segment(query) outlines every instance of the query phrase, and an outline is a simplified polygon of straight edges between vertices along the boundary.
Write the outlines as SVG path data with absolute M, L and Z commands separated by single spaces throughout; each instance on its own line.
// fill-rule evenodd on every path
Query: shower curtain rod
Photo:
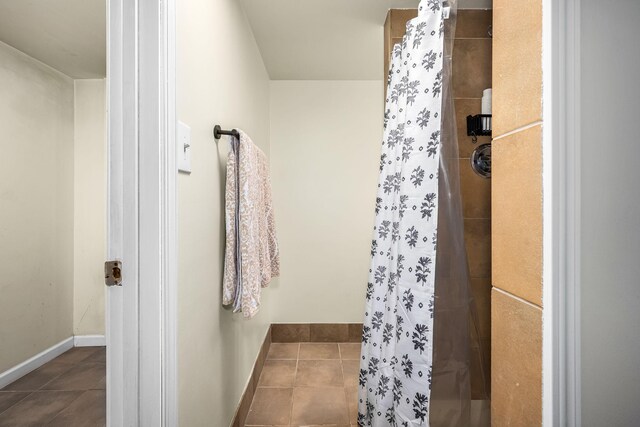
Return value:
M 239 133 L 236 129 L 228 130 L 223 130 L 220 125 L 215 125 L 213 133 L 216 140 L 220 139 L 222 135 L 235 136 L 233 137 L 239 138 Z

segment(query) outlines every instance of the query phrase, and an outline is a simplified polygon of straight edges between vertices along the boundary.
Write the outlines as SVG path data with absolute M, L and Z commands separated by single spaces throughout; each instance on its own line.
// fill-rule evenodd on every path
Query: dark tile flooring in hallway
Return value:
M 359 367 L 360 343 L 272 343 L 262 371 L 250 410 L 246 420 L 245 426 L 333 426 L 338 427 L 357 426 L 357 390 Z
M 23 427 L 32 426 L 89 427 L 104 426 L 106 422 L 106 354 L 105 347 L 75 347 L 37 369 L 0 390 L 0 427 L 18 426 Z

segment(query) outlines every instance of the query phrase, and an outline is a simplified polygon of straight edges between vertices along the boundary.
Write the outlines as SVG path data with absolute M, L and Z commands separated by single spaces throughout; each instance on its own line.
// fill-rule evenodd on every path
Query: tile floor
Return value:
M 263 368 L 245 426 L 333 426 L 338 427 L 357 426 L 357 387 L 359 367 L 360 343 L 272 343 Z
M 0 390 L 0 427 L 18 426 L 22 427 L 33 426 L 60 426 L 89 427 L 104 426 L 106 422 L 106 378 L 105 374 L 106 362 L 106 354 L 105 347 L 78 347 L 70 350 L 32 372 Z

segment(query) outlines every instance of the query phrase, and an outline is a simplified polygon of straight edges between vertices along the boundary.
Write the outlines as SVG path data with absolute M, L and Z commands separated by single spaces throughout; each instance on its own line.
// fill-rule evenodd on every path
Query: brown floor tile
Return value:
M 87 363 L 76 365 L 68 371 L 45 385 L 41 390 L 83 390 L 83 391 L 100 388 L 97 386 L 105 376 L 105 364 L 95 364 Z
M 339 359 L 340 355 L 337 343 L 300 343 L 299 360 L 312 360 L 335 359 Z
M 339 346 L 340 351 L 341 359 L 346 360 L 360 360 L 361 348 L 361 344 L 357 343 L 340 343 Z
M 358 386 L 354 387 L 349 387 L 345 388 L 346 399 L 349 413 L 349 420 L 351 424 L 357 424 L 358 408 Z
M 99 347 L 96 352 L 91 355 L 86 359 L 85 360 L 86 362 L 97 363 L 106 363 L 106 347 Z
M 249 413 L 246 420 L 246 425 L 289 425 L 290 419 L 293 389 L 289 388 L 257 388 Z
M 39 391 L 31 394 L 5 411 L 0 416 L 0 427 L 14 427 L 41 426 L 52 420 L 57 414 L 68 406 L 83 393 L 79 391 Z
M 104 347 L 74 347 L 56 358 L 54 361 L 57 362 L 75 364 L 80 363 L 91 362 L 91 357 L 95 355 L 95 354 Z
M 298 426 L 302 425 L 306 426 L 316 424 L 338 424 L 343 425 L 349 423 L 348 412 L 344 390 L 342 387 L 300 387 L 294 389 L 292 417 L 291 421 L 292 425 Z
M 298 357 L 299 343 L 272 343 L 270 347 L 269 351 L 267 355 L 267 360 L 280 359 L 292 360 L 296 360 Z
M 297 361 L 293 360 L 267 360 L 264 365 L 262 371 L 258 384 L 259 387 L 292 387 L 295 377 Z
M 47 426 L 54 426 L 65 427 L 69 426 L 80 427 L 97 427 L 106 425 L 106 392 L 103 390 L 91 390 L 85 392 L 57 415 Z
M 295 381 L 295 386 L 308 386 L 312 387 L 331 386 L 343 386 L 343 378 L 340 360 L 299 360 Z
M 30 392 L 0 392 L 0 414 L 27 396 Z
M 360 360 L 342 360 L 342 364 L 344 379 L 344 387 L 356 387 L 358 384 L 360 364 Z
M 95 388 L 97 389 L 106 390 L 106 376 L 99 381 Z
M 55 358 L 54 360 L 45 364 L 39 368 L 3 388 L 2 391 L 36 391 L 55 378 L 68 371 L 73 367 L 71 364 L 59 362 Z

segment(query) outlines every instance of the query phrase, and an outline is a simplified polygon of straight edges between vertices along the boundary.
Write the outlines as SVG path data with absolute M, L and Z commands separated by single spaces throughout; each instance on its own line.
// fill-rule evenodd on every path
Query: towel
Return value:
M 227 164 L 225 207 L 226 242 L 223 287 L 223 305 L 233 305 L 234 312 L 242 311 L 245 318 L 252 318 L 259 310 L 261 289 L 268 286 L 272 278 L 279 276 L 279 251 L 276 236 L 268 161 L 263 151 L 253 143 L 244 132 L 239 131 L 239 138 L 231 137 L 231 144 Z

